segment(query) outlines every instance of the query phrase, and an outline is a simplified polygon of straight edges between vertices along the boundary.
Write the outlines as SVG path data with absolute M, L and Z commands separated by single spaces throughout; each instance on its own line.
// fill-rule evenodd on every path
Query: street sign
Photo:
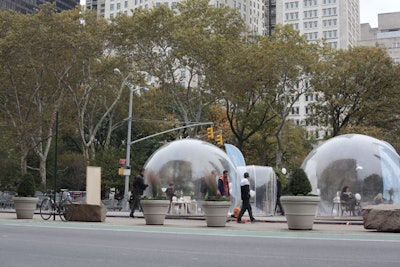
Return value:
M 120 158 L 119 160 L 119 164 L 124 165 L 126 164 L 126 159 L 124 158 Z

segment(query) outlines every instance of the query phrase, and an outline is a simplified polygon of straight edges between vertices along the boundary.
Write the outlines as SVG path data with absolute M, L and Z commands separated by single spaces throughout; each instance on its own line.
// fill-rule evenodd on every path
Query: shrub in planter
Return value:
M 17 187 L 16 191 L 18 195 L 18 197 L 34 197 L 35 195 L 35 184 L 33 176 L 31 174 L 27 173 L 27 174 L 22 175 L 20 182 Z
M 147 180 L 149 187 L 145 194 L 142 198 L 144 200 L 165 200 L 167 199 L 165 193 L 162 191 L 161 186 L 161 180 L 158 174 L 152 171 L 148 171 L 146 174 Z
M 288 188 L 292 196 L 282 196 L 280 199 L 283 206 L 285 210 L 285 214 L 288 226 L 289 229 L 296 230 L 312 230 L 313 225 L 317 208 L 320 201 L 320 197 L 310 195 L 311 190 L 312 192 L 312 187 L 304 170 L 300 168 L 296 168 L 292 173 L 290 177 Z
M 305 171 L 301 168 L 296 168 L 291 175 L 289 182 L 289 192 L 295 196 L 300 195 L 307 196 L 312 191 L 312 187 L 310 182 Z
M 205 215 L 207 226 L 214 227 L 222 227 L 226 225 L 227 218 L 229 209 L 231 205 L 230 198 L 226 196 L 221 196 L 218 192 L 217 188 L 216 171 L 212 171 L 210 175 L 206 176 L 204 182 L 204 194 L 205 192 L 204 200 L 202 203 L 202 205 Z
M 17 196 L 13 198 L 14 205 L 18 219 L 32 219 L 36 206 L 38 199 L 35 195 L 35 185 L 34 181 L 33 176 L 29 174 L 22 175 L 22 177 L 17 187 Z
M 146 224 L 151 225 L 163 225 L 168 207 L 170 203 L 166 198 L 165 192 L 162 192 L 161 187 L 160 177 L 154 172 L 150 171 L 146 173 L 147 181 L 149 185 L 149 189 L 147 190 L 146 195 L 142 197 L 141 204 L 146 223 Z

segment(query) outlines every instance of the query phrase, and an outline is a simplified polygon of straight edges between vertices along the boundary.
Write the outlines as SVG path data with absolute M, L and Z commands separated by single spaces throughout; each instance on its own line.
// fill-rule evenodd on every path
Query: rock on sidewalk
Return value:
M 373 205 L 367 206 L 362 209 L 362 214 L 364 226 L 365 229 L 374 229 L 378 231 L 385 232 L 400 232 L 400 205 L 393 205 L 381 204 L 379 205 Z
M 74 203 L 73 202 L 74 207 L 73 214 L 71 220 L 72 221 L 76 221 L 97 222 L 104 222 L 106 218 L 106 215 L 107 211 L 104 205 L 103 204 L 99 205 L 80 204 Z

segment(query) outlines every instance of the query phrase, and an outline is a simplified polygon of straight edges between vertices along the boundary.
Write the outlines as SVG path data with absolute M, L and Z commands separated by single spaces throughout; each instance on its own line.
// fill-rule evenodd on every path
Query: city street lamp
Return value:
M 127 202 L 128 204 L 129 183 L 129 179 L 131 174 L 130 157 L 131 146 L 132 142 L 131 140 L 132 120 L 132 108 L 133 96 L 134 92 L 135 92 L 141 89 L 141 88 L 137 86 L 135 87 L 131 84 L 127 82 L 127 80 L 130 75 L 128 75 L 128 76 L 124 78 L 123 84 L 127 85 L 128 86 L 130 91 L 129 100 L 128 122 L 127 142 L 126 153 L 126 166 L 124 172 L 125 180 L 124 193 L 124 197 L 122 203 L 122 207 L 124 211 L 129 211 L 128 207 Z M 122 76 L 121 72 L 118 68 L 114 68 L 114 73 Z

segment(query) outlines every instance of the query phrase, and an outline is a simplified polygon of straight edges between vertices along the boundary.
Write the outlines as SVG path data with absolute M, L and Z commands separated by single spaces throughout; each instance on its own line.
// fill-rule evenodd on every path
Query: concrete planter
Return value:
M 231 205 L 231 201 L 204 201 L 202 204 L 203 209 L 205 214 L 206 222 L 208 227 L 222 227 L 226 226 L 226 223 L 229 209 Z
M 320 201 L 320 197 L 316 196 L 282 196 L 280 199 L 284 209 L 286 218 L 287 219 L 288 229 L 293 230 L 312 230 L 313 225 L 318 205 Z
M 141 200 L 141 204 L 146 223 L 148 225 L 163 225 L 164 223 L 165 218 L 170 201 L 168 200 Z
M 38 198 L 36 197 L 14 197 L 13 199 L 16 212 L 17 216 L 17 219 L 32 219 L 38 202 Z

